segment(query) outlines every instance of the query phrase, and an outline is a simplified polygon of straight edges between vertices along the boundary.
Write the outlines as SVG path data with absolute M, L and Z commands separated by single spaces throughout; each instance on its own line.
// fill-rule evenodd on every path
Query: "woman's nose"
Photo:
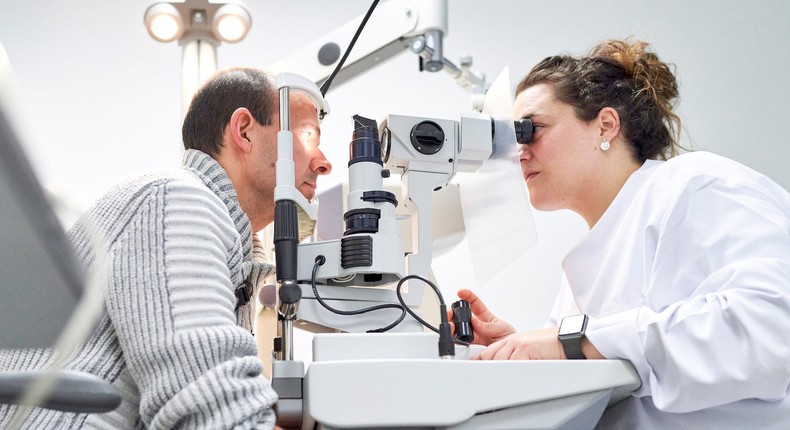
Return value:
M 519 144 L 518 152 L 518 156 L 520 161 L 529 161 L 531 158 L 531 152 L 528 145 L 526 144 Z

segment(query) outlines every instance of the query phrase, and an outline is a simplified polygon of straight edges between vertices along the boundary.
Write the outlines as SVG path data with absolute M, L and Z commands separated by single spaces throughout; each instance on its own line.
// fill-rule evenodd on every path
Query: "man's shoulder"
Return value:
M 119 200 L 124 201 L 135 200 L 135 197 L 144 197 L 151 198 L 155 195 L 163 195 L 170 192 L 172 189 L 179 190 L 187 189 L 194 193 L 209 194 L 213 194 L 195 174 L 183 169 L 176 169 L 172 170 L 146 173 L 137 176 L 125 178 L 113 185 L 98 201 L 114 201 Z
M 114 184 L 98 199 L 93 204 L 83 216 L 105 218 L 109 220 L 115 218 L 129 218 L 140 212 L 143 208 L 168 205 L 172 201 L 195 199 L 215 203 L 216 196 L 195 174 L 183 169 L 176 169 L 168 171 L 152 172 L 125 178 Z
M 200 184 L 200 180 L 192 173 L 184 169 L 167 170 L 151 172 L 125 178 L 114 185 L 113 189 L 138 189 L 150 187 L 162 186 L 174 182 L 178 182 Z

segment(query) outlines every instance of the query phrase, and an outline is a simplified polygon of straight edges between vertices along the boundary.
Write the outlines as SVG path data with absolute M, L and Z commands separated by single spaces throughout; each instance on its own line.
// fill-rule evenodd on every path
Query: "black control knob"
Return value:
M 474 336 L 471 321 L 472 314 L 469 302 L 464 300 L 460 300 L 453 303 L 451 307 L 453 311 L 453 322 L 455 326 L 454 336 L 458 339 L 464 342 L 471 342 L 474 340 Z
M 421 153 L 427 155 L 431 155 L 435 154 L 441 150 L 444 144 L 445 136 L 443 129 L 435 122 L 425 120 L 415 125 L 411 130 L 410 137 L 411 142 L 414 148 Z

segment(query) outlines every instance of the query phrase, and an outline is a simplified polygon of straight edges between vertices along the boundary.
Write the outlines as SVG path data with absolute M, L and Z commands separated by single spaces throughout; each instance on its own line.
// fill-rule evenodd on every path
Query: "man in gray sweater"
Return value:
M 251 331 L 253 315 L 249 301 L 251 279 L 263 278 L 273 268 L 257 258 L 263 250 L 254 233 L 273 221 L 277 130 L 279 126 L 278 95 L 271 77 L 256 69 L 238 68 L 217 73 L 195 94 L 183 124 L 184 154 L 181 168 L 172 172 L 145 175 L 114 186 L 68 232 L 86 271 L 94 270 L 99 262 L 107 265 L 105 310 L 94 333 L 65 367 L 94 374 L 118 387 L 124 399 L 115 411 L 99 414 L 75 414 L 35 408 L 22 428 L 124 428 L 141 429 L 206 428 L 273 428 L 275 419 L 272 407 L 277 398 L 268 381 L 260 376 L 262 368 Z M 293 92 L 290 98 L 291 128 L 293 134 L 296 187 L 309 199 L 314 197 L 317 175 L 327 174 L 332 167 L 318 147 L 320 135 L 317 109 L 307 96 Z M 49 350 L 0 351 L 0 371 L 41 369 L 50 357 Z M 14 414 L 15 406 L 0 405 L 0 426 Z M 96 227 L 102 243 L 92 243 L 88 234 Z

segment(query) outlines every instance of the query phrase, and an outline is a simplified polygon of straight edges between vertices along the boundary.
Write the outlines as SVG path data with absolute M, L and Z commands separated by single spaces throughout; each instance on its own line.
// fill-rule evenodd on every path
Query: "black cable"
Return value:
M 354 315 L 358 315 L 377 310 L 386 309 L 398 309 L 402 311 L 401 316 L 391 324 L 383 328 L 368 330 L 369 333 L 377 333 L 389 331 L 404 320 L 407 312 L 424 326 L 437 333 L 441 332 L 429 323 L 421 318 L 408 307 L 403 299 L 400 289 L 405 281 L 411 279 L 418 279 L 428 284 L 436 293 L 440 301 L 443 315 L 442 319 L 446 324 L 446 311 L 444 311 L 445 303 L 442 295 L 439 289 L 430 281 L 418 275 L 409 275 L 403 278 L 397 285 L 396 292 L 400 305 L 394 304 L 384 304 L 356 310 L 346 311 L 333 308 L 322 299 L 317 290 L 317 274 L 318 268 L 325 263 L 326 259 L 324 255 L 318 255 L 315 260 L 311 278 L 311 284 L 314 295 L 317 301 L 326 309 L 336 314 L 349 316 Z M 469 343 L 453 338 L 454 343 L 469 347 Z
M 356 310 L 347 311 L 336 309 L 327 304 L 319 295 L 316 282 L 318 268 L 325 263 L 326 259 L 324 255 L 318 255 L 315 260 L 315 263 L 312 272 L 311 283 L 313 292 L 315 297 L 320 304 L 329 311 L 340 315 L 344 315 L 348 316 L 353 315 L 358 315 L 378 310 L 387 309 L 398 309 L 402 311 L 401 316 L 393 323 L 383 328 L 368 330 L 369 333 L 376 333 L 385 332 L 393 328 L 405 319 L 406 313 L 406 307 L 395 304 L 384 304 Z
M 458 339 L 454 337 L 450 334 L 450 324 L 447 320 L 447 307 L 444 302 L 444 297 L 438 287 L 432 282 L 418 275 L 408 275 L 399 281 L 398 285 L 395 289 L 395 293 L 398 297 L 398 301 L 409 314 L 421 324 L 439 334 L 439 355 L 455 355 L 451 348 L 453 343 L 469 346 L 469 343 Z M 439 319 L 440 321 L 438 329 L 421 318 L 408 307 L 404 301 L 402 296 L 400 290 L 404 283 L 410 279 L 417 279 L 427 284 L 432 288 L 439 300 Z
M 469 342 L 466 342 L 454 337 L 454 339 L 453 337 L 455 343 L 469 348 L 470 344 Z
M 345 62 L 362 30 L 366 24 L 373 11 L 379 2 L 379 0 L 374 0 L 353 37 L 342 58 L 327 80 L 322 85 L 320 89 L 322 96 L 325 96 L 332 82 L 342 67 Z
M 440 305 L 446 305 L 438 288 L 430 281 L 418 275 L 408 275 L 399 281 L 396 288 L 396 294 L 400 303 L 412 317 L 424 326 L 439 334 L 439 330 L 426 321 L 425 321 L 415 313 L 406 305 L 401 293 L 401 288 L 405 281 L 412 279 L 417 279 L 422 281 L 429 285 L 436 293 L 440 301 Z

